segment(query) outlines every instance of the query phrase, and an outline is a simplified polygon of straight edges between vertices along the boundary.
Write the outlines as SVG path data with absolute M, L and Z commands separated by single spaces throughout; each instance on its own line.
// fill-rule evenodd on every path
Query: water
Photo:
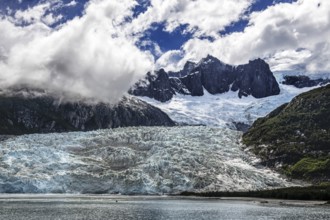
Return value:
M 306 203 L 291 205 L 282 205 L 276 200 L 265 204 L 258 201 L 240 201 L 209 199 L 199 199 L 164 197 L 117 197 L 95 196 L 57 196 L 53 197 L 45 196 L 23 196 L 14 198 L 10 197 L 0 199 L 0 219 L 20 220 L 69 219 L 106 219 L 113 220 L 142 219 L 155 219 L 159 220 L 164 219 L 186 220 L 203 219 L 287 219 L 315 219 L 319 220 L 326 219 L 330 219 L 330 210 L 329 206 L 313 205 Z

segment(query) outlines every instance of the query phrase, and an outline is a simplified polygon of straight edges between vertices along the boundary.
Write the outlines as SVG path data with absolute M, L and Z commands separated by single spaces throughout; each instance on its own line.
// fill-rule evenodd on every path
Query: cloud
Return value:
M 165 52 L 158 60 L 157 58 L 156 67 L 157 69 L 164 68 L 165 68 L 169 71 L 178 70 L 182 68 L 184 66 L 185 60 L 182 60 L 182 52 L 179 50 L 172 50 Z
M 60 21 L 64 18 L 63 15 L 59 14 L 60 15 L 55 15 L 52 13 L 48 13 L 50 14 L 45 15 L 42 19 L 43 22 L 49 26 L 50 26 Z
M 64 7 L 72 7 L 79 1 L 73 1 L 66 4 L 58 0 L 51 0 L 24 10 L 13 12 L 0 16 L 0 86 L 5 87 L 26 83 L 60 92 L 64 92 L 66 96 L 77 95 L 87 98 L 95 98 L 99 100 L 113 102 L 120 98 L 137 79 L 154 68 L 154 59 L 150 52 L 140 50 L 141 46 L 154 48 L 152 52 L 158 56 L 156 67 L 164 67 L 171 71 L 181 68 L 187 60 L 198 61 L 209 53 L 230 64 L 241 64 L 258 57 L 265 58 L 274 70 L 296 69 L 310 71 L 330 70 L 330 0 L 299 0 L 293 3 L 280 3 L 269 7 L 265 10 L 248 14 L 249 9 L 256 0 L 151 0 L 145 11 L 134 17 L 133 9 L 138 3 L 134 0 L 92 0 L 87 3 L 82 16 L 68 21 L 55 10 Z M 156 43 L 147 39 L 142 43 L 139 38 L 156 23 L 164 25 L 166 31 L 171 32 L 182 26 L 185 32 L 193 32 L 193 37 L 178 50 L 162 51 Z M 248 26 L 241 32 L 230 33 L 225 35 L 219 33 L 225 28 L 242 19 L 248 20 Z M 58 21 L 65 22 L 54 28 L 49 27 Z
M 14 12 L 12 16 L 13 17 L 7 17 L 11 19 L 11 21 L 17 25 L 29 25 L 35 23 L 42 22 L 47 25 L 50 26 L 64 19 L 64 15 L 58 13 L 54 14 L 53 12 L 58 12 L 60 8 L 61 9 L 68 7 L 73 7 L 77 5 L 78 3 L 74 0 L 66 4 L 61 0 L 51 0 L 47 1 L 40 1 L 40 3 L 35 5 L 24 10 L 18 10 L 14 11 L 8 7 L 7 10 L 7 14 L 10 15 Z
M 131 27 L 136 33 L 140 33 L 150 28 L 153 23 L 161 23 L 165 22 L 165 30 L 171 32 L 181 25 L 186 25 L 186 31 L 193 32 L 195 36 L 201 36 L 205 35 L 210 36 L 218 36 L 218 33 L 223 30 L 227 26 L 241 19 L 243 15 L 255 0 L 193 0 L 195 1 L 187 0 L 150 0 L 150 6 L 146 11 L 133 20 Z
M 153 68 L 153 59 L 150 53 L 141 51 L 135 46 L 135 40 L 122 30 L 126 18 L 132 16 L 132 8 L 137 4 L 133 0 L 117 0 L 107 1 L 93 0 L 87 5 L 83 16 L 69 21 L 55 29 L 51 29 L 42 22 L 35 22 L 25 26 L 17 26 L 11 18 L 5 17 L 0 20 L 0 80 L 1 88 L 21 84 L 28 84 L 63 93 L 69 98 L 76 95 L 86 98 L 95 98 L 101 101 L 114 102 L 118 100 L 140 76 Z M 43 9 L 34 14 L 30 11 L 19 13 L 18 19 L 23 19 L 31 22 L 31 13 L 36 19 L 44 16 L 43 7 L 39 6 Z
M 203 57 L 207 54 L 212 54 L 227 63 L 238 64 L 244 63 L 251 59 L 259 57 L 267 59 L 271 64 L 273 70 L 293 69 L 298 68 L 307 71 L 324 71 L 330 69 L 330 55 L 328 51 L 330 43 L 330 1 L 324 0 L 299 0 L 294 3 L 282 3 L 271 6 L 265 10 L 260 12 L 255 12 L 249 15 L 249 25 L 241 32 L 234 33 L 223 36 L 219 35 L 212 41 L 205 39 L 192 38 L 181 47 L 182 59 L 177 62 L 176 66 L 181 67 L 186 60 L 197 60 Z M 169 64 L 169 68 L 173 68 L 173 63 Z
M 14 15 L 16 24 L 29 24 L 40 21 L 45 14 L 48 9 L 49 9 L 51 5 L 48 1 L 48 3 L 40 4 L 26 10 L 20 10 L 16 11 Z
M 77 2 L 74 0 L 72 0 L 72 1 L 66 4 L 67 5 L 64 5 L 68 7 L 77 5 Z

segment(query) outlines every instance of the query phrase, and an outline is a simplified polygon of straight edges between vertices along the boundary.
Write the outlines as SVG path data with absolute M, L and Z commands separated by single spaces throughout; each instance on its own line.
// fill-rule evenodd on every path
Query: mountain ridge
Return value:
M 0 94 L 0 133 L 4 135 L 15 135 L 37 133 L 66 132 L 73 131 L 87 131 L 107 128 L 111 128 L 133 126 L 174 126 L 175 124 L 166 114 L 156 107 L 150 105 L 143 101 L 133 97 L 124 97 L 116 104 L 112 105 L 104 103 L 91 104 L 82 101 L 68 102 L 61 102 L 60 98 L 44 93 L 38 96 L 11 95 Z
M 233 66 L 224 63 L 215 57 L 208 55 L 207 57 L 202 59 L 199 63 L 194 63 L 189 61 L 185 64 L 183 69 L 177 72 L 171 72 L 167 73 L 163 68 L 153 73 L 147 73 L 146 77 L 137 82 L 129 91 L 130 94 L 137 96 L 146 96 L 162 102 L 165 102 L 172 99 L 175 94 L 181 94 L 195 96 L 204 96 L 204 89 L 211 94 L 220 94 L 230 91 L 238 92 L 238 98 L 251 95 L 256 98 L 261 98 L 274 95 L 278 95 L 281 92 L 279 86 L 267 63 L 263 59 L 258 59 L 251 61 L 247 64 L 237 66 Z

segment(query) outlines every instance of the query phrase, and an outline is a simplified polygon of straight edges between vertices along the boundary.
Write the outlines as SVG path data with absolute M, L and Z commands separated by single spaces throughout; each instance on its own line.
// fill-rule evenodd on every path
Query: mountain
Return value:
M 189 61 L 188 60 L 185 64 L 183 69 L 177 72 L 173 72 L 171 71 L 167 74 L 171 77 L 175 77 L 179 78 L 183 77 L 187 75 L 195 68 L 196 68 L 197 64 L 193 62 Z
M 187 62 L 182 70 L 178 72 L 171 72 L 167 73 L 163 69 L 156 71 L 152 74 L 148 73 L 145 78 L 136 83 L 129 91 L 129 93 L 138 96 L 146 96 L 162 102 L 165 102 L 172 99 L 175 94 L 181 94 L 195 96 L 204 96 L 204 89 L 211 94 L 221 94 L 230 91 L 238 92 L 239 97 L 251 95 L 256 98 L 261 98 L 274 95 L 278 95 L 281 92 L 279 86 L 273 74 L 270 70 L 269 66 L 263 59 L 258 59 L 251 61 L 247 64 L 236 66 L 229 65 L 224 63 L 212 56 L 208 55 L 207 57 L 202 59 L 199 63 Z
M 172 88 L 170 80 L 168 75 L 163 68 L 159 70 L 155 74 L 147 73 L 146 77 L 135 84 L 134 89 L 129 89 L 129 93 L 136 96 L 145 96 L 154 98 L 157 100 L 163 101 L 163 102 L 171 99 L 175 93 L 174 89 Z
M 170 101 L 164 102 L 160 102 L 155 99 L 144 96 L 138 98 L 150 104 L 159 108 L 167 114 L 176 122 L 185 125 L 203 125 L 225 127 L 233 129 L 238 129 L 245 132 L 247 128 L 252 125 L 254 121 L 261 117 L 264 117 L 279 106 L 286 103 L 290 102 L 293 98 L 302 93 L 315 89 L 314 87 L 297 88 L 291 85 L 282 84 L 284 76 L 288 74 L 285 72 L 276 72 L 274 75 L 279 83 L 280 90 L 280 94 L 259 99 L 252 96 L 245 97 L 241 99 L 237 98 L 238 93 L 231 90 L 225 93 L 219 94 L 211 94 L 204 89 L 204 96 L 193 96 L 176 92 L 173 96 Z M 182 84 L 179 78 L 170 76 L 169 81 L 176 80 Z M 187 89 L 186 92 L 190 93 Z M 323 75 L 322 78 L 326 78 Z M 181 89 L 183 88 L 181 84 Z
M 265 117 L 256 120 L 248 132 L 243 135 L 243 142 L 256 154 L 262 159 L 263 163 L 269 166 L 279 168 L 287 174 L 295 178 L 321 182 L 322 181 L 330 181 L 330 85 L 315 89 L 297 96 L 290 103 L 282 105 Z
M 310 77 L 302 75 L 295 76 L 291 76 L 287 75 L 288 76 L 284 76 L 284 80 L 282 83 L 286 85 L 292 85 L 298 88 L 311 87 L 313 87 L 319 85 L 324 85 L 330 83 L 330 79 L 325 79 L 321 78 L 315 79 L 311 79 Z
M 66 132 L 69 131 L 85 131 L 99 129 L 132 126 L 172 126 L 176 124 L 163 112 L 159 109 L 150 105 L 145 102 L 132 97 L 125 97 L 117 104 L 113 105 L 102 103 L 94 104 L 90 104 L 83 102 L 61 102 L 60 98 L 56 98 L 46 94 L 36 95 L 32 91 L 28 91 L 28 95 L 20 93 L 13 95 L 0 94 L 0 134 L 9 134 L 16 135 L 32 133 Z
M 233 91 L 239 91 L 238 93 L 239 97 L 251 95 L 256 98 L 262 98 L 274 95 L 278 95 L 280 92 L 279 86 L 275 78 L 268 65 L 264 60 L 260 59 L 255 60 L 251 61 L 247 64 L 243 65 L 239 65 L 236 69 L 238 73 L 233 85 L 231 89 Z

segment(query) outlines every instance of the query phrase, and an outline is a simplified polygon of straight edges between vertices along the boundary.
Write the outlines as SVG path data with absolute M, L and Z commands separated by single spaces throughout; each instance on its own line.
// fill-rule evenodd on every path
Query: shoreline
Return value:
M 0 203 L 21 202 L 57 202 L 70 203 L 79 202 L 81 203 L 94 201 L 100 203 L 114 203 L 130 201 L 141 201 L 164 200 L 182 200 L 201 201 L 206 200 L 210 201 L 231 202 L 249 202 L 256 203 L 260 205 L 277 205 L 300 206 L 330 206 L 327 201 L 315 200 L 292 200 L 269 198 L 247 197 L 208 197 L 196 196 L 174 195 L 125 195 L 103 194 L 0 194 Z

